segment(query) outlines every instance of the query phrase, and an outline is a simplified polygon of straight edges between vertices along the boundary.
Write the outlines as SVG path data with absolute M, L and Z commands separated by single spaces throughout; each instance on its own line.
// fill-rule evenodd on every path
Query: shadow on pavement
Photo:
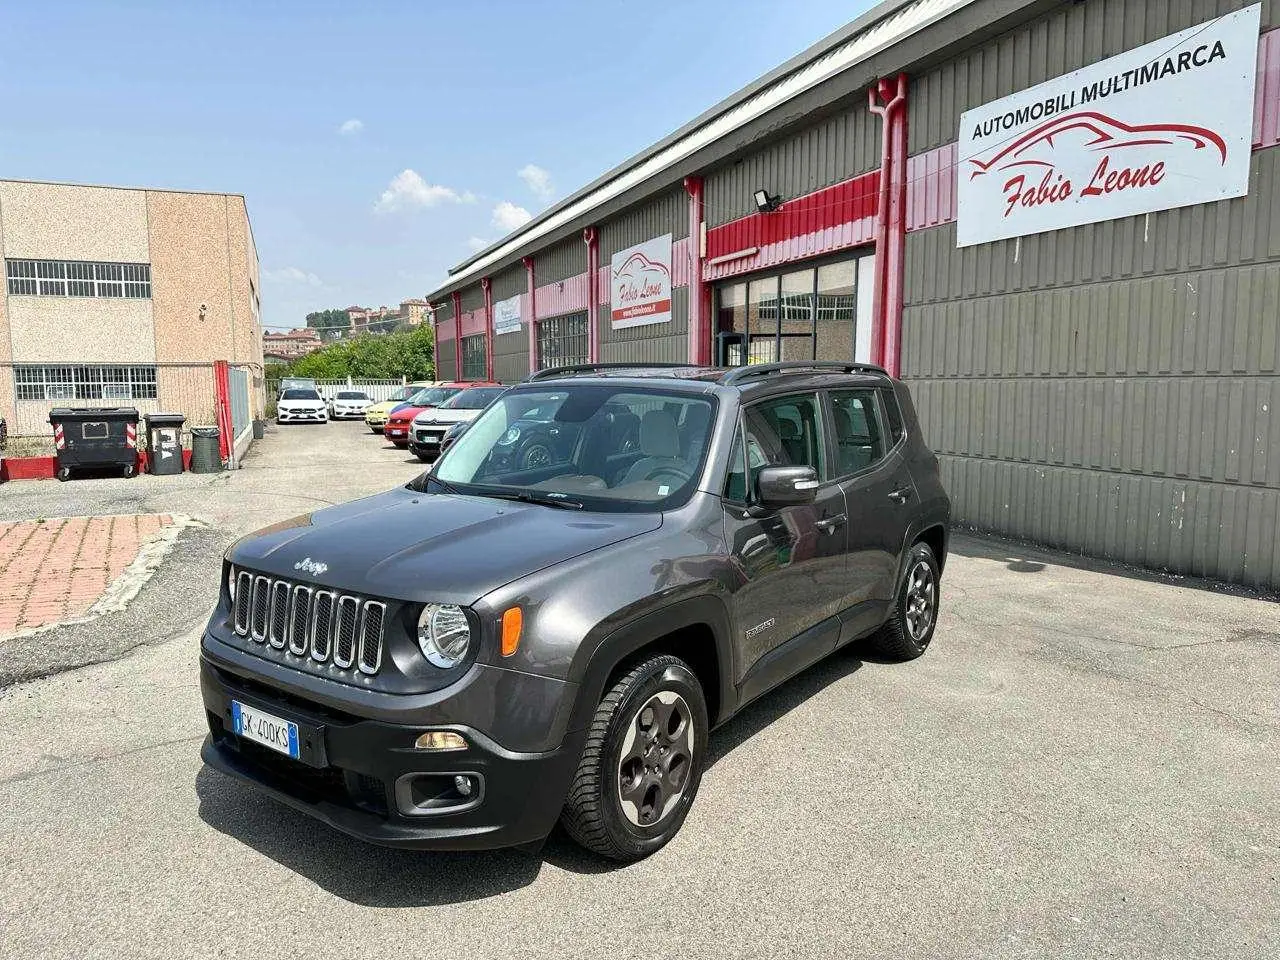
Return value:
M 481 852 L 424 852 L 377 847 L 349 837 L 204 766 L 194 780 L 201 819 L 210 826 L 310 880 L 333 895 L 359 905 L 385 907 L 422 907 L 481 900 L 527 886 L 537 878 L 544 862 L 575 874 L 599 874 L 624 869 L 626 865 L 600 859 L 577 846 L 557 826 L 538 855 L 512 850 Z M 835 682 L 857 671 L 863 663 L 856 643 L 818 663 L 750 705 L 711 735 L 705 776 L 713 776 L 712 768 L 741 744 Z

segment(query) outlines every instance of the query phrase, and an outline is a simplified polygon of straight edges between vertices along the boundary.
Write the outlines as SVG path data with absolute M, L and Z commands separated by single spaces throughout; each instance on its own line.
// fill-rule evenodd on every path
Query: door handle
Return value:
M 846 522 L 847 516 L 843 514 L 816 521 L 815 526 L 823 532 L 828 534 L 832 533 Z
M 888 494 L 888 498 L 899 504 L 904 504 L 910 499 L 911 493 L 910 488 L 903 487 L 893 491 Z

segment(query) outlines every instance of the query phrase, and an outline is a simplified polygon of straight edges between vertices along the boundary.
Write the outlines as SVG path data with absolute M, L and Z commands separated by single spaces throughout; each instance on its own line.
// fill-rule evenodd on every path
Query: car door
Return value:
M 834 474 L 844 494 L 848 520 L 846 573 L 842 640 L 848 640 L 879 625 L 895 594 L 902 549 L 918 500 L 905 455 L 901 426 L 894 428 L 887 419 L 879 391 L 873 386 L 828 391 L 827 397 L 832 436 Z
M 804 638 L 804 646 L 826 646 L 810 656 L 804 650 L 793 656 L 783 647 L 838 613 L 845 590 L 843 574 L 846 546 L 845 502 L 842 487 L 829 479 L 828 450 L 822 406 L 815 391 L 764 400 L 744 408 L 724 493 L 724 522 L 731 559 L 739 574 L 732 599 L 740 680 L 756 672 L 756 687 L 772 686 L 780 669 L 788 675 L 833 647 L 835 639 Z M 821 481 L 813 503 L 766 510 L 754 504 L 755 479 L 761 468 L 772 465 L 804 465 L 813 467 Z M 783 657 L 771 665 L 765 661 L 781 651 Z

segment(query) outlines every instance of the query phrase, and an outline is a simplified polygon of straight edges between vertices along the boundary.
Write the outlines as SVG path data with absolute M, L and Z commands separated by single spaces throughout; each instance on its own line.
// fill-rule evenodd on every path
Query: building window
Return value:
M 486 359 L 485 338 L 483 334 L 462 337 L 462 379 L 467 380 L 482 380 L 486 378 Z
M 539 369 L 589 363 L 587 314 L 586 312 L 537 321 L 537 357 Z
M 115 401 L 157 399 L 157 371 L 155 366 L 77 365 L 38 365 L 20 364 L 14 366 L 15 392 L 17 400 L 53 401 L 100 400 Z
M 151 282 L 150 265 L 145 263 L 117 263 L 74 261 L 6 259 L 7 291 L 12 295 L 146 299 L 151 298 Z

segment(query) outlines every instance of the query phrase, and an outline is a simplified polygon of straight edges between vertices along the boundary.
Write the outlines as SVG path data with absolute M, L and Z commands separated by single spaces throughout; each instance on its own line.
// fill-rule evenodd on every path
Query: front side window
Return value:
M 839 475 L 844 476 L 859 472 L 875 464 L 885 456 L 886 447 L 877 412 L 873 387 L 859 390 L 833 391 L 831 395 Z
M 490 496 L 519 494 L 582 505 L 595 510 L 633 510 L 666 509 L 688 499 L 695 488 L 705 459 L 715 405 L 709 397 L 655 389 L 593 384 L 574 384 L 553 388 L 511 390 L 496 398 L 439 462 L 433 476 L 464 493 Z
M 747 408 L 745 412 L 745 432 L 749 490 L 754 490 L 758 471 L 765 466 L 811 466 L 822 480 L 828 476 L 822 433 L 822 423 L 816 394 L 802 394 L 765 401 Z

